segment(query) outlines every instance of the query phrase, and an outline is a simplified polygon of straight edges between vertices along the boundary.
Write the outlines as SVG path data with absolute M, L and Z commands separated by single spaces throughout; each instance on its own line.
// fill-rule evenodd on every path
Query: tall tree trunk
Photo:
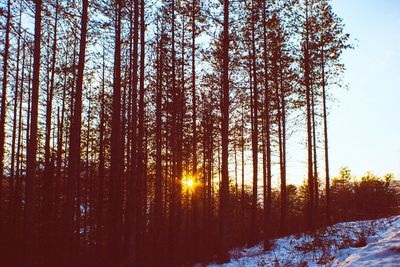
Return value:
M 105 75 L 105 46 L 103 43 L 102 66 L 102 79 L 100 97 L 101 108 L 100 111 L 99 139 L 99 157 L 98 178 L 97 201 L 97 206 L 96 219 L 97 223 L 96 236 L 96 250 L 97 264 L 100 266 L 104 266 L 105 262 L 104 257 L 104 229 L 105 225 L 104 220 L 104 198 L 105 164 L 105 128 L 106 130 L 105 121 L 105 84 L 106 80 Z
M 14 103 L 13 116 L 12 136 L 11 153 L 11 164 L 9 188 L 9 204 L 8 209 L 9 219 L 11 219 L 11 214 L 13 211 L 11 210 L 12 206 L 12 200 L 14 197 L 14 191 L 15 163 L 15 151 L 16 141 L 17 119 L 18 99 L 19 89 L 19 80 L 20 58 L 20 52 L 21 48 L 20 44 L 21 40 L 21 27 L 22 11 L 22 7 L 20 7 L 19 22 L 18 26 L 17 49 L 17 61 L 15 81 Z M 22 68 L 24 68 L 25 44 L 24 42 L 23 47 L 23 64 Z M 22 84 L 21 87 L 22 89 Z
M 221 111 L 221 127 L 222 149 L 222 162 L 221 169 L 222 175 L 220 193 L 220 210 L 219 233 L 220 246 L 219 249 L 219 260 L 222 262 L 228 260 L 228 252 L 227 254 L 228 242 L 227 237 L 228 233 L 227 229 L 228 223 L 229 193 L 229 175 L 228 164 L 229 128 L 229 0 L 223 0 L 224 20 L 223 24 L 222 61 L 222 85 L 221 92 L 222 96 Z
M 183 187 L 182 189 L 183 169 L 183 133 L 184 127 L 183 123 L 185 112 L 185 78 L 184 74 L 185 68 L 185 15 L 182 15 L 181 20 L 182 20 L 181 25 L 182 29 L 181 40 L 181 77 L 180 86 L 177 97 L 178 105 L 176 105 L 180 108 L 176 111 L 178 111 L 177 131 L 178 129 L 177 142 L 177 203 L 177 229 L 178 247 L 178 251 L 182 251 L 182 239 L 184 236 L 184 230 L 185 225 L 183 220 L 182 195 Z M 182 260 L 183 256 L 177 253 L 178 258 L 178 262 Z
M 241 121 L 241 201 L 240 199 L 241 207 L 241 214 L 240 218 L 241 222 L 241 225 L 244 225 L 245 213 L 245 154 L 245 135 L 244 137 L 245 132 L 245 128 L 244 109 L 243 104 L 242 102 Z M 243 234 L 242 232 L 243 236 L 244 238 L 244 232 Z
M 256 233 L 257 235 L 257 223 L 256 225 L 257 217 L 257 210 L 258 188 L 258 123 L 258 88 L 257 69 L 256 60 L 257 56 L 256 54 L 255 39 L 256 9 L 255 2 L 253 0 L 251 6 L 251 44 L 252 56 L 251 60 L 253 75 L 253 114 L 252 141 L 252 147 L 253 169 L 253 182 L 252 205 L 250 221 L 250 235 L 249 244 L 255 244 L 257 241 Z
M 172 0 L 171 7 L 172 11 L 171 26 L 171 50 L 172 79 L 172 100 L 174 104 L 172 108 L 172 127 L 171 131 L 172 137 L 171 143 L 172 153 L 172 168 L 171 185 L 171 202 L 170 221 L 168 253 L 169 255 L 169 264 L 176 264 L 177 233 L 178 231 L 177 223 L 178 205 L 178 194 L 179 196 L 178 187 L 178 182 L 177 157 L 178 144 L 177 140 L 178 108 L 178 92 L 176 84 L 176 62 L 175 39 L 175 22 L 176 18 L 175 11 L 175 0 Z
M 264 1 L 263 12 L 263 43 L 264 61 L 265 99 L 264 105 L 265 115 L 265 123 L 266 155 L 266 163 L 267 173 L 265 178 L 263 182 L 264 192 L 264 220 L 263 224 L 264 236 L 264 250 L 270 250 L 270 237 L 271 239 L 270 221 L 272 202 L 271 177 L 271 149 L 270 126 L 270 104 L 271 102 L 268 81 L 269 83 L 268 66 L 267 47 L 268 43 L 267 34 L 267 19 L 266 17 L 267 1 Z
M 308 165 L 308 189 L 307 212 L 307 221 L 308 227 L 311 231 L 314 227 L 314 219 L 315 214 L 314 209 L 314 186 L 313 167 L 312 144 L 312 129 L 311 116 L 310 81 L 310 69 L 309 46 L 309 18 L 308 16 L 309 4 L 308 0 L 305 1 L 306 8 L 306 19 L 305 23 L 306 37 L 304 47 L 304 70 L 306 93 L 306 99 L 307 139 Z
M 196 65 L 195 61 L 196 51 L 196 0 L 192 0 L 192 38 L 191 50 L 192 50 L 191 55 L 192 79 L 191 83 L 192 91 L 192 131 L 193 135 L 192 140 L 192 165 L 193 163 L 192 170 L 192 175 L 197 178 L 197 120 L 197 108 L 196 85 Z
M 43 187 L 43 210 L 44 220 L 41 231 L 44 243 L 41 257 L 44 265 L 49 266 L 53 265 L 54 255 L 52 250 L 55 246 L 54 242 L 55 226 L 53 212 L 55 212 L 53 203 L 54 181 L 54 172 L 52 174 L 53 164 L 50 160 L 50 145 L 52 121 L 52 108 L 54 92 L 55 69 L 56 63 L 57 37 L 58 15 L 58 0 L 56 2 L 53 38 L 52 53 L 52 60 L 50 72 L 51 72 L 50 85 L 50 89 L 47 96 L 46 107 L 46 117 L 45 150 L 45 163 Z
M 35 4 L 35 26 L 34 49 L 33 78 L 32 84 L 31 115 L 29 141 L 27 151 L 26 185 L 25 214 L 24 236 L 25 242 L 24 258 L 25 266 L 34 266 L 34 253 L 36 230 L 36 225 L 34 217 L 35 213 L 36 188 L 36 165 L 37 147 L 38 113 L 39 91 L 40 85 L 39 81 L 40 77 L 41 43 L 42 0 L 37 0 Z
M 324 47 L 322 47 L 321 52 L 321 58 L 322 80 L 322 86 L 323 108 L 323 112 L 324 134 L 324 141 L 325 163 L 325 173 L 326 201 L 326 223 L 329 224 L 331 223 L 331 208 L 330 191 L 330 187 L 329 164 L 328 141 L 327 117 L 326 98 L 326 94 L 325 71 L 325 64 L 324 51 Z
M 85 242 L 89 243 L 88 234 L 88 219 L 89 221 L 88 207 L 90 207 L 90 211 L 95 208 L 91 205 L 89 206 L 89 202 L 92 198 L 92 191 L 90 167 L 89 150 L 91 138 L 91 100 L 90 95 L 87 100 L 88 102 L 87 126 L 86 137 L 86 147 L 85 178 L 85 182 L 84 189 L 85 187 L 86 196 L 84 199 L 84 211 L 85 209 L 84 215 L 85 217 L 83 225 L 83 240 L 85 240 Z
M 12 118 L 12 133 L 11 156 L 11 162 L 9 178 L 8 198 L 7 213 L 8 215 L 6 219 L 4 215 L 4 221 L 0 221 L 0 233 L 3 237 L 3 239 L 0 243 L 0 257 L 11 261 L 13 257 L 10 252 L 12 252 L 18 248 L 13 248 L 15 240 L 15 230 L 16 230 L 14 222 L 15 216 L 15 202 L 16 180 L 19 180 L 18 175 L 19 174 L 15 174 L 16 147 L 17 123 L 18 107 L 19 91 L 22 91 L 22 84 L 19 90 L 19 80 L 20 58 L 21 44 L 20 46 L 21 38 L 21 25 L 22 9 L 20 5 L 20 10 L 18 28 L 17 35 L 17 58 L 14 90 L 13 120 Z M 22 69 L 24 68 L 25 44 L 24 42 L 23 47 L 23 62 Z M 7 249 L 3 247 L 6 240 L 10 242 Z M 5 226 L 4 229 L 9 229 L 9 231 L 2 233 L 2 226 Z M 9 265 L 12 263 L 9 261 L 4 263 Z M 0 178 L 0 183 L 2 182 Z
M 7 5 L 7 16 L 5 28 L 6 28 L 5 41 L 4 55 L 3 62 L 3 70 L 2 93 L 1 101 L 0 120 L 0 218 L 3 218 L 3 190 L 2 186 L 4 175 L 4 162 L 5 140 L 5 126 L 7 98 L 8 68 L 8 64 L 10 41 L 11 15 L 11 0 L 8 0 Z M 0 234 L 2 234 L 3 227 L 2 226 L 4 221 L 0 220 Z
M 237 140 L 236 142 L 237 137 L 235 134 L 234 139 L 235 141 L 233 145 L 234 155 L 234 179 L 235 181 L 234 186 L 235 198 L 238 198 L 238 167 L 237 150 Z
M 313 166 L 314 186 L 314 203 L 315 213 L 318 214 L 319 210 L 319 183 L 318 179 L 317 154 L 317 146 L 316 127 L 316 123 L 315 118 L 316 120 L 315 107 L 315 92 L 314 87 L 315 86 L 311 85 L 311 106 L 312 126 L 312 138 L 313 146 L 312 144 L 313 150 Z
M 74 263 L 75 258 L 73 245 L 74 233 L 74 202 L 77 182 L 80 176 L 80 153 L 82 120 L 81 116 L 82 110 L 82 101 L 83 81 L 85 62 L 86 45 L 89 1 L 87 0 L 82 0 L 81 34 L 79 52 L 78 70 L 74 100 L 75 103 L 70 132 L 69 159 L 68 180 L 67 184 L 65 218 L 64 220 L 65 224 L 65 237 L 64 239 L 65 245 L 63 262 L 66 267 Z M 80 199 L 78 195 L 76 199 Z
M 131 70 L 131 78 L 130 83 L 132 94 L 132 114 L 131 123 L 132 127 L 130 140 L 131 138 L 131 172 L 128 179 L 127 202 L 127 219 L 126 228 L 127 234 L 126 245 L 127 265 L 132 266 L 137 262 L 137 246 L 136 241 L 137 227 L 136 208 L 138 199 L 137 195 L 138 177 L 139 177 L 137 161 L 138 156 L 137 153 L 138 146 L 137 133 L 137 96 L 138 74 L 138 54 L 139 32 L 139 0 L 133 0 L 133 25 L 131 24 L 131 29 L 130 38 L 133 38 L 133 45 L 130 68 Z
M 107 260 L 108 265 L 114 265 L 119 266 L 121 259 L 120 254 L 122 242 L 122 234 L 121 230 L 122 226 L 122 192 L 121 188 L 122 184 L 123 153 L 121 145 L 122 140 L 121 139 L 121 20 L 123 4 L 121 0 L 115 2 L 115 40 L 114 63 L 113 99 L 112 106 L 111 139 L 111 156 L 110 179 L 110 205 L 108 223 L 108 250 L 109 256 Z
M 145 228 L 146 196 L 145 189 L 146 181 L 145 142 L 145 123 L 144 119 L 145 105 L 144 94 L 145 96 L 145 86 L 144 82 L 145 76 L 145 16 L 145 1 L 141 0 L 140 5 L 140 62 L 139 97 L 138 124 L 137 164 L 137 176 L 136 201 L 137 233 L 136 233 L 137 263 L 140 266 L 145 264 L 145 261 L 143 247 Z
M 63 80 L 62 93 L 61 114 L 58 114 L 58 125 L 57 148 L 57 163 L 55 179 L 55 201 L 54 208 L 56 212 L 54 213 L 55 217 L 54 219 L 57 225 L 57 230 L 63 226 L 62 219 L 64 219 L 62 216 L 58 217 L 58 212 L 62 206 L 63 205 L 61 196 L 65 193 L 64 186 L 64 180 L 66 172 L 62 165 L 65 159 L 63 156 L 64 140 L 64 133 L 65 129 L 64 125 L 66 109 L 67 82 L 67 72 L 65 70 Z M 57 240 L 61 240 L 63 238 L 63 234 L 61 234 L 61 231 L 57 231 Z M 65 65 L 68 61 L 68 54 L 66 49 L 65 54 Z M 61 256 L 59 247 L 55 256 Z
M 25 139 L 26 147 L 26 155 L 28 152 L 28 148 L 30 132 L 31 113 L 31 106 L 32 90 L 30 90 L 32 82 L 32 71 L 34 67 L 32 62 L 32 58 L 31 54 L 29 59 L 28 84 L 28 104 L 27 108 L 26 125 L 27 125 L 26 130 L 26 141 Z
M 20 211 L 21 213 L 22 189 L 22 179 L 20 171 L 23 168 L 20 166 L 21 160 L 21 146 L 23 127 L 22 119 L 23 115 L 22 111 L 24 88 L 24 83 L 26 59 L 25 60 L 26 51 L 25 47 L 26 43 L 24 41 L 22 49 L 23 50 L 22 61 L 22 66 L 21 83 L 19 95 L 19 100 L 18 123 L 18 129 L 16 151 L 16 170 L 15 174 L 16 180 L 14 188 L 14 198 L 11 200 L 12 204 L 10 214 L 12 214 L 11 222 L 11 226 L 12 231 L 11 236 L 12 236 L 12 240 L 16 245 L 17 241 L 17 237 L 16 235 L 19 228 L 21 216 Z M 11 246 L 12 250 L 13 248 L 12 244 Z
M 155 264 L 161 265 L 159 257 L 161 256 L 161 242 L 160 238 L 162 225 L 163 221 L 162 198 L 162 183 L 163 179 L 162 160 L 162 105 L 163 83 L 163 37 L 164 31 L 158 29 L 157 52 L 157 77 L 156 100 L 156 162 L 155 185 L 154 216 L 154 220 L 155 227 L 154 234 L 155 246 L 156 252 L 158 256 L 155 261 Z M 158 28 L 160 27 L 158 21 L 157 23 Z
M 279 100 L 278 101 L 278 111 L 280 119 L 279 123 L 280 141 L 280 147 L 281 181 L 281 210 L 280 227 L 280 231 L 281 235 L 285 235 L 287 226 L 287 207 L 286 172 L 286 110 L 285 89 L 283 81 L 284 77 L 283 76 L 283 70 L 282 59 L 280 59 L 280 94 L 277 96 Z
M 54 25 L 52 52 L 51 68 L 50 70 L 51 74 L 50 83 L 50 89 L 47 96 L 46 111 L 46 123 L 45 146 L 45 170 L 47 182 L 50 182 L 47 176 L 47 172 L 50 167 L 50 142 L 51 132 L 52 112 L 52 108 L 54 92 L 54 88 L 55 70 L 56 62 L 57 40 L 57 36 L 58 14 L 58 0 L 57 0 L 56 5 L 56 9 Z
M 191 86 L 192 108 L 192 175 L 196 183 L 200 180 L 197 178 L 198 173 L 197 142 L 198 142 L 197 131 L 197 106 L 196 83 L 196 64 L 195 60 L 196 54 L 196 27 L 197 13 L 196 6 L 197 0 L 192 0 L 192 8 L 191 29 L 192 33 L 191 38 L 191 69 L 192 74 L 191 79 Z M 199 249 L 199 232 L 198 215 L 198 211 L 199 199 L 198 194 L 192 194 L 192 209 L 193 219 L 192 217 L 193 225 L 193 234 L 192 238 L 196 241 L 193 250 L 195 254 Z

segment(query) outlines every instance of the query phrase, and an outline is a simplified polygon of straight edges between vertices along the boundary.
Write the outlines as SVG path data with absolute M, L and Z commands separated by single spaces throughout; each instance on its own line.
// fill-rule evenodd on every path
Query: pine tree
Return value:
M 74 99 L 74 109 L 70 131 L 69 152 L 68 180 L 66 190 L 66 196 L 65 219 L 64 218 L 65 226 L 65 235 L 64 239 L 65 245 L 63 263 L 67 266 L 73 264 L 76 256 L 74 253 L 75 250 L 74 245 L 74 201 L 77 182 L 80 176 L 80 165 L 81 137 L 82 119 L 81 115 L 82 111 L 82 99 L 84 71 L 85 65 L 87 32 L 88 16 L 88 10 L 89 2 L 86 0 L 82 0 L 81 32 L 80 36 L 78 69 Z

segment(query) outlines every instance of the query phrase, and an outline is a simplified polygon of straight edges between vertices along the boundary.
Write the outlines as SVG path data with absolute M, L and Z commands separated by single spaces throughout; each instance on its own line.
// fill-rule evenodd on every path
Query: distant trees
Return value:
M 347 168 L 342 168 L 339 173 L 339 175 L 332 180 L 331 189 L 331 194 L 332 216 L 334 221 L 354 220 L 365 219 L 365 218 L 372 219 L 390 214 L 393 214 L 398 204 L 399 198 L 398 192 L 396 192 L 396 185 L 393 181 L 393 174 L 388 174 L 383 177 L 379 177 L 370 172 L 369 172 L 357 179 L 351 175 L 351 171 Z

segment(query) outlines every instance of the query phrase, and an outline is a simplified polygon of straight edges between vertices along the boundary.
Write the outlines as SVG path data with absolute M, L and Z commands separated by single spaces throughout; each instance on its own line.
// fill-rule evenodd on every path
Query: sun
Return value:
M 191 176 L 187 176 L 185 177 L 184 177 L 182 181 L 183 187 L 182 189 L 185 190 L 190 191 L 194 190 L 194 189 L 196 185 L 196 183 L 193 177 Z
M 190 188 L 194 186 L 194 181 L 192 179 L 188 179 L 190 180 L 187 180 L 187 186 Z

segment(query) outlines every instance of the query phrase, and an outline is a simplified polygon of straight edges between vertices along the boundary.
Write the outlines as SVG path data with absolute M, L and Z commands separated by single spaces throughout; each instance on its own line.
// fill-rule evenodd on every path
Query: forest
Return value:
M 329 113 L 331 104 L 336 101 L 335 91 L 343 87 L 342 79 L 345 68 L 341 58 L 344 51 L 353 48 L 351 36 L 344 31 L 344 22 L 333 10 L 329 0 L 33 0 L 0 0 L 1 103 L 0 120 L 0 266 L 189 266 L 196 263 L 225 262 L 229 259 L 228 251 L 235 247 L 249 246 L 262 242 L 265 251 L 271 249 L 273 238 L 293 233 L 312 232 L 320 227 L 343 221 L 377 218 L 397 213 L 399 195 L 392 185 L 394 175 L 379 177 L 369 173 L 356 180 L 348 168 L 342 168 L 336 177 L 332 176 L 329 165 Z M 301 186 L 288 183 L 287 164 L 291 148 L 288 141 L 294 133 L 301 133 L 306 175 Z

